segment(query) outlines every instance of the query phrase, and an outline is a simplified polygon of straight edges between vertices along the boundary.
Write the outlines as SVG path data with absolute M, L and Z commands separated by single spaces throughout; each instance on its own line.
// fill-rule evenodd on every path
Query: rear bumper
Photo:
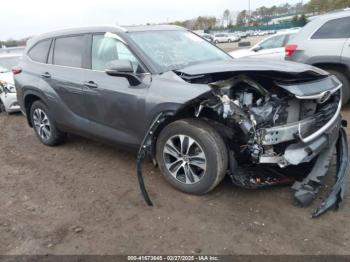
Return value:
M 18 104 L 17 97 L 16 93 L 6 93 L 2 98 L 5 108 L 7 113 L 19 112 L 20 110 L 20 105 Z
M 10 107 L 6 109 L 8 113 L 20 112 L 21 110 L 20 111 L 20 107 L 17 103 L 13 103 L 15 104 L 10 105 Z

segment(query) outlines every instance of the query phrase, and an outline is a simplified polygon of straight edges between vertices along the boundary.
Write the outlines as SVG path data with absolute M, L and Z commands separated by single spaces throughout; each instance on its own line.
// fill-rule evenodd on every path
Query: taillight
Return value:
M 22 71 L 23 70 L 19 67 L 13 67 L 12 69 L 12 73 L 15 75 L 20 74 Z
M 285 49 L 285 53 L 286 57 L 288 57 L 292 56 L 297 49 L 298 47 L 299 46 L 294 44 L 290 44 L 286 46 Z

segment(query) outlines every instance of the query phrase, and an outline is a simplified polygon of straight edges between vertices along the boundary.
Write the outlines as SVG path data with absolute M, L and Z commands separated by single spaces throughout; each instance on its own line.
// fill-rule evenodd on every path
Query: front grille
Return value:
M 301 135 L 302 137 L 306 137 L 314 133 L 327 124 L 332 118 L 336 113 L 339 105 L 340 99 L 340 91 L 338 91 L 338 92 L 331 96 L 326 102 L 322 104 L 318 104 L 315 114 L 313 115 L 314 121 L 312 126 L 307 128 L 307 130 L 299 130 L 301 131 Z
M 261 138 L 262 145 L 276 145 L 284 142 L 295 141 L 296 139 L 301 140 L 305 143 L 309 142 L 321 135 L 331 127 L 335 122 L 339 114 L 341 103 L 340 91 L 336 92 L 326 102 L 318 104 L 316 100 L 303 100 L 304 105 L 301 105 L 305 108 L 304 112 L 301 112 L 300 120 L 297 122 L 288 123 L 284 125 L 276 126 L 268 128 L 263 128 L 259 130 L 259 135 Z

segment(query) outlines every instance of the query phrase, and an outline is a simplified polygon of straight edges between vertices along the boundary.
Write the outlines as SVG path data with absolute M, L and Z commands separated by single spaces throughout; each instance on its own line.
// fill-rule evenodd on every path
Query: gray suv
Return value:
M 343 103 L 348 102 L 350 97 L 350 83 L 349 85 L 350 72 L 350 11 L 344 11 L 323 15 L 317 17 L 307 24 L 293 39 L 286 47 L 286 60 L 309 64 L 319 67 L 327 71 L 336 76 L 343 84 Z
M 137 159 L 137 172 L 142 192 L 148 204 L 152 204 L 143 182 L 141 163 L 147 155 L 158 165 L 166 180 L 176 188 L 188 193 L 203 194 L 213 190 L 228 173 L 234 185 L 249 189 L 277 185 L 295 183 L 295 198 L 303 206 L 308 205 L 315 196 L 322 182 L 317 179 L 327 174 L 330 159 L 336 149 L 339 157 L 336 181 L 330 196 L 316 212 L 316 217 L 331 208 L 337 207 L 344 193 L 344 183 L 348 168 L 347 140 L 340 113 L 341 106 L 340 81 L 334 76 L 316 67 L 290 62 L 275 62 L 233 59 L 224 51 L 188 30 L 174 26 L 122 27 L 95 27 L 58 31 L 39 36 L 29 42 L 19 66 L 14 69 L 18 98 L 21 108 L 39 140 L 45 145 L 53 146 L 63 142 L 69 132 L 138 150 Z

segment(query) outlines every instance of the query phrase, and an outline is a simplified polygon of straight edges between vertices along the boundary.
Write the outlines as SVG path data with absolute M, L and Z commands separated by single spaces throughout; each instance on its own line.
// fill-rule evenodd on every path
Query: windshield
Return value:
M 173 70 L 181 69 L 190 65 L 213 61 L 224 60 L 228 60 L 233 59 L 229 55 L 200 37 L 188 31 L 146 31 L 144 32 L 133 32 L 129 34 L 132 39 L 157 66 L 161 68 L 163 72 Z
M 0 57 L 0 73 L 3 73 L 11 71 L 12 67 L 18 65 L 20 58 L 21 57 Z

